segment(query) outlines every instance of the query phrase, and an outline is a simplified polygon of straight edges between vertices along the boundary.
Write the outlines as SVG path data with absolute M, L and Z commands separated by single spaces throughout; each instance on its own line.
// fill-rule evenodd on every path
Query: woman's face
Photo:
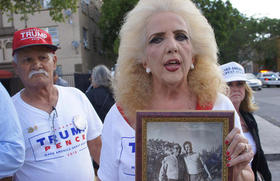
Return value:
M 239 106 L 241 102 L 242 102 L 245 97 L 245 83 L 247 82 L 243 81 L 232 81 L 234 82 L 229 82 L 227 83 L 230 88 L 230 95 L 229 97 L 232 102 L 234 105 L 238 105 Z
M 187 77 L 190 67 L 193 62 L 192 57 L 192 48 L 189 35 L 187 26 L 183 19 L 179 16 L 173 13 L 169 12 L 162 12 L 154 15 L 150 18 L 146 27 L 146 39 L 145 50 L 144 67 L 147 68 L 147 67 L 151 69 L 154 84 L 162 84 L 175 85 L 183 83 L 187 83 Z
M 189 153 L 190 151 L 190 146 L 191 145 L 187 144 L 184 146 L 186 153 Z

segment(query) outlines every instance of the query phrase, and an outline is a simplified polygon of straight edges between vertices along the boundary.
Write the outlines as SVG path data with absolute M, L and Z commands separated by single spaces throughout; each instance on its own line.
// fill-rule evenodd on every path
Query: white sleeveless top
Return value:
M 251 133 L 249 132 L 243 132 L 245 137 L 247 138 L 249 143 L 252 147 L 252 149 L 254 153 L 255 156 L 256 152 L 256 145 Z

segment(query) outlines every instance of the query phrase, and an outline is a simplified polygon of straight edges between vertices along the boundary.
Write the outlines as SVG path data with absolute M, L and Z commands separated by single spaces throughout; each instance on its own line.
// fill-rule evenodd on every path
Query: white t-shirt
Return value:
M 248 143 L 252 146 L 252 150 L 254 153 L 255 156 L 257 149 L 256 148 L 256 144 L 251 133 L 249 132 L 244 132 L 244 136 L 248 139 Z
M 102 133 L 102 145 L 100 161 L 100 166 L 98 172 L 98 177 L 103 181 L 135 181 L 135 133 L 134 129 L 130 126 L 122 116 L 115 103 L 110 110 L 107 115 L 104 121 L 104 127 Z M 231 102 L 225 95 L 219 94 L 215 103 L 212 110 L 236 110 L 235 109 Z M 235 112 L 235 127 L 239 128 L 242 132 L 241 126 L 238 114 Z
M 254 153 L 255 156 L 257 150 L 256 149 L 256 144 L 251 133 L 249 132 L 244 132 L 244 136 L 248 139 L 248 143 L 252 146 L 252 150 Z M 252 168 L 252 163 L 253 159 L 250 161 L 250 165 Z
M 189 155 L 184 157 L 184 161 L 187 168 L 189 174 L 194 175 L 194 174 L 198 174 L 202 173 L 203 166 L 201 161 L 199 153 L 192 153 L 194 154 L 189 154 Z
M 55 109 L 50 114 L 44 111 L 34 107 L 24 102 L 19 93 L 12 97 L 15 106 L 18 113 L 22 128 L 26 146 L 26 155 L 24 165 L 15 173 L 15 180 L 26 181 L 94 181 L 94 174 L 90 155 L 87 144 L 87 141 L 94 139 L 100 135 L 102 130 L 102 123 L 88 99 L 82 92 L 75 88 L 71 87 L 66 87 L 56 86 L 58 90 L 58 101 Z M 55 141 L 54 133 L 57 136 Z M 74 119 L 79 120 L 74 122 Z
M 174 155 L 168 155 L 170 156 L 166 156 L 162 161 L 162 164 L 159 175 L 159 181 L 161 181 L 165 180 L 164 178 L 166 175 L 168 179 L 171 179 L 178 180 L 179 174 L 178 162 L 178 158 Z

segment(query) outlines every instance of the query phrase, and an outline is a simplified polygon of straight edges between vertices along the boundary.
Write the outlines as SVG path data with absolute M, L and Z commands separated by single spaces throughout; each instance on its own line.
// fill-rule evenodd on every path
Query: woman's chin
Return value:
M 177 74 L 175 75 L 171 75 L 164 77 L 162 78 L 164 79 L 162 79 L 165 84 L 170 85 L 179 85 L 184 82 L 183 77 L 182 75 Z M 186 82 L 187 84 L 187 81 Z

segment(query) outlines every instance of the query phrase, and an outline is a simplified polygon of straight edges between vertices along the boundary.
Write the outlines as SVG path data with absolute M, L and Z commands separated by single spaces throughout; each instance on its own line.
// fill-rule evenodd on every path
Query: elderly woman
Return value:
M 86 93 L 87 96 L 90 101 L 95 109 L 102 122 L 104 122 L 105 117 L 107 113 L 115 102 L 112 92 L 111 88 L 111 84 L 112 78 L 110 70 L 104 65 L 96 65 L 92 70 L 91 78 L 91 82 L 92 88 L 88 91 Z
M 252 161 L 251 165 L 255 176 L 255 180 L 257 181 L 258 175 L 262 175 L 265 181 L 271 181 L 271 174 L 267 164 L 267 162 L 263 152 L 258 132 L 258 128 L 257 123 L 252 113 L 257 110 L 256 106 L 252 101 L 253 96 L 253 92 L 251 88 L 246 84 L 246 78 L 244 68 L 239 64 L 235 62 L 230 62 L 220 66 L 223 72 L 225 81 L 226 81 L 229 87 L 229 97 L 233 104 L 240 118 L 242 129 L 246 138 L 248 139 L 249 143 L 252 147 L 254 154 L 254 158 Z
M 119 56 L 117 61 L 116 80 L 114 84 L 114 91 L 117 103 L 111 108 L 106 117 L 102 137 L 103 144 L 102 146 L 100 166 L 98 173 L 99 178 L 103 181 L 130 181 L 135 180 L 135 136 L 136 110 L 181 110 L 181 111 L 202 109 L 207 110 L 234 110 L 233 105 L 227 97 L 220 93 L 224 91 L 225 85 L 222 80 L 222 76 L 217 65 L 217 47 L 214 35 L 213 30 L 205 18 L 190 0 L 140 0 L 134 9 L 128 13 L 120 32 L 120 39 Z M 233 168 L 234 181 L 253 180 L 254 176 L 249 164 L 253 154 L 247 140 L 243 135 L 238 115 L 236 114 L 235 127 L 225 138 L 228 145 L 227 152 L 228 159 L 227 166 Z

